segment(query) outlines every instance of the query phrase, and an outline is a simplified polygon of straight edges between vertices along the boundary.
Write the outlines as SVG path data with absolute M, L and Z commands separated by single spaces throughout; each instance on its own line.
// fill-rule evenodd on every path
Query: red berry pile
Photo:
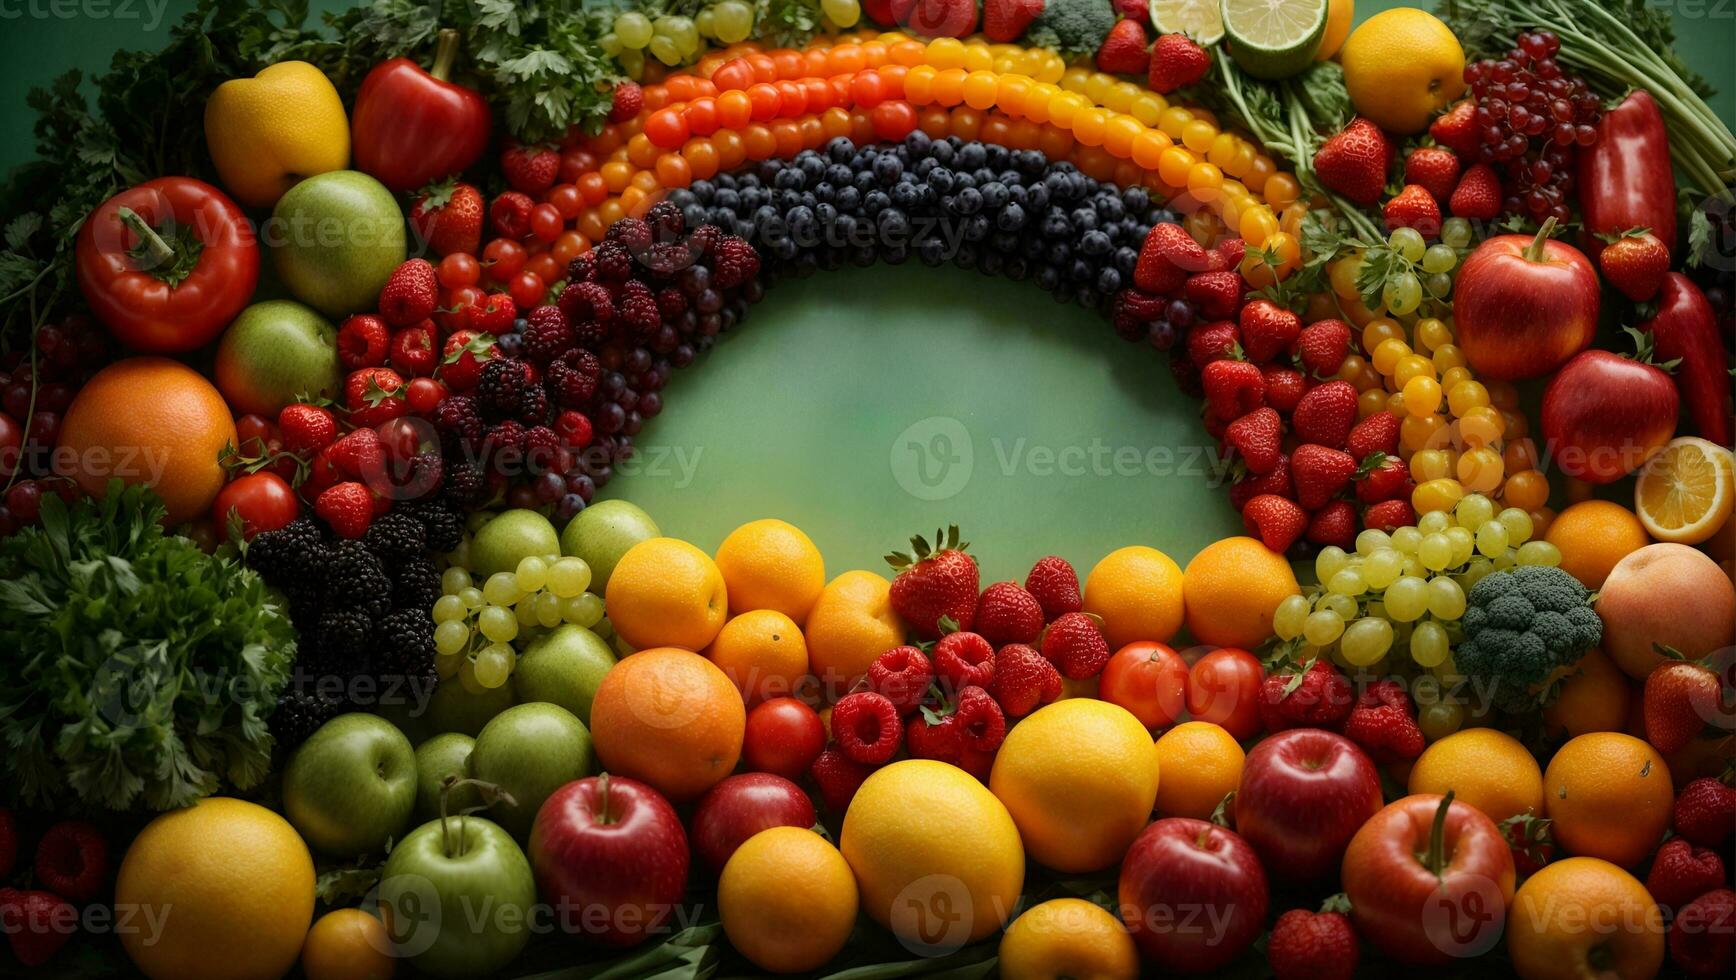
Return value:
M 1504 175 L 1503 212 L 1525 214 L 1539 222 L 1551 216 L 1563 224 L 1571 218 L 1572 173 L 1575 149 L 1591 146 L 1597 139 L 1596 125 L 1602 114 L 1602 102 L 1583 79 L 1567 75 L 1555 58 L 1560 48 L 1560 40 L 1550 30 L 1522 33 L 1505 57 L 1467 64 L 1463 74 L 1476 102 L 1474 119 L 1478 130 L 1477 162 L 1500 164 Z
M 99 900 L 108 890 L 111 861 L 105 836 L 93 823 L 80 820 L 67 820 L 52 825 L 38 838 L 31 873 L 33 888 L 0 887 L 0 931 L 4 932 L 13 957 L 27 969 L 45 963 L 76 934 L 83 914 L 79 907 Z M 20 850 L 20 829 L 12 811 L 0 807 L 0 880 L 11 878 Z
M 64 413 L 85 381 L 112 358 L 108 333 L 84 313 L 72 313 L 54 323 L 43 324 L 35 333 L 35 351 L 13 350 L 0 361 L 0 483 L 5 489 L 0 501 L 0 538 L 37 522 L 43 494 L 56 493 L 71 501 L 80 492 L 74 482 L 52 474 L 51 457 Z

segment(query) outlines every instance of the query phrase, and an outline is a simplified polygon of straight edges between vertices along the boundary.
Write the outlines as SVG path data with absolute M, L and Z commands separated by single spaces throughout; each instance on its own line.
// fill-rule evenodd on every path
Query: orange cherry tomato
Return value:
M 772 84 L 761 82 L 747 88 L 747 94 L 753 104 L 752 119 L 756 122 L 766 122 L 777 117 L 782 103 L 782 95 Z
M 941 139 L 949 135 L 951 122 L 951 115 L 945 108 L 931 105 L 921 110 L 918 119 L 918 127 L 927 135 L 934 139 Z
M 686 187 L 693 178 L 692 170 L 686 158 L 678 153 L 670 153 L 662 156 L 655 163 L 655 173 L 659 184 L 666 188 Z
M 705 77 L 695 75 L 693 84 L 694 96 L 702 98 L 713 98 L 719 93 L 715 84 Z
M 824 78 L 830 74 L 829 61 L 829 49 L 825 47 L 813 47 L 803 53 L 805 63 L 804 77 L 811 78 Z
M 795 156 L 803 148 L 799 128 L 793 120 L 780 119 L 772 122 L 769 126 L 775 142 L 775 152 L 778 157 L 785 159 Z
M 968 73 L 960 68 L 952 68 L 941 71 L 935 76 L 932 88 L 934 101 L 948 107 L 957 105 L 963 101 L 963 86 Z
M 860 45 L 850 44 L 839 44 L 832 48 L 829 54 L 830 71 L 834 74 L 852 73 L 862 70 L 866 65 L 866 59 Z
M 908 69 L 899 65 L 885 65 L 877 69 L 881 79 L 883 88 L 882 98 L 900 99 L 904 97 L 904 81 L 908 74 Z
M 758 83 L 769 83 L 777 80 L 778 76 L 776 65 L 772 58 L 762 53 L 755 52 L 746 56 L 746 60 L 753 72 L 754 80 Z
M 723 64 L 712 74 L 711 79 L 721 92 L 745 89 L 754 82 L 754 71 L 745 59 L 733 58 Z
M 600 172 L 605 182 L 606 188 L 610 193 L 618 193 L 629 186 L 634 170 L 633 165 L 626 161 L 613 161 L 603 165 Z
M 816 113 L 822 112 L 834 104 L 834 93 L 832 87 L 828 81 L 822 78 L 807 78 L 800 82 L 806 96 L 806 103 L 807 111 Z
M 611 226 L 625 215 L 626 211 L 623 204 L 628 194 L 643 195 L 637 188 L 629 187 L 621 196 L 605 202 L 599 209 L 599 214 L 606 226 Z
M 530 258 L 525 264 L 525 272 L 535 275 L 538 279 L 538 286 L 556 281 L 564 277 L 564 271 L 567 263 L 559 260 L 550 252 L 546 251 Z
M 591 246 L 588 240 L 582 233 L 575 231 L 565 231 L 555 242 L 550 251 L 556 262 L 563 267 L 582 254 Z
M 806 76 L 806 61 L 801 53 L 788 49 L 780 49 L 770 53 L 779 80 L 797 80 Z
M 814 114 L 808 114 L 796 121 L 803 148 L 808 149 L 815 149 L 822 145 L 826 139 L 825 128 L 818 115 Z
M 951 117 L 951 134 L 962 140 L 969 141 L 977 140 L 979 137 L 983 114 L 975 110 L 961 106 L 953 110 Z
M 652 114 L 647 120 L 644 134 L 658 147 L 666 149 L 677 147 L 689 137 L 688 125 L 682 112 L 672 107 L 667 107 Z
M 656 160 L 666 150 L 655 145 L 648 135 L 642 133 L 634 136 L 628 142 L 626 159 L 637 168 L 648 168 L 654 165 Z
M 730 90 L 723 93 L 716 99 L 719 128 L 738 129 L 751 121 L 754 106 L 749 96 L 743 91 Z
M 861 146 L 874 141 L 876 131 L 871 118 L 867 112 L 857 111 L 852 113 L 852 141 Z
M 879 73 L 873 70 L 866 70 L 855 74 L 851 84 L 851 93 L 854 104 L 859 108 L 870 109 L 879 104 L 883 98 L 883 85 Z
M 774 84 L 780 95 L 779 116 L 786 119 L 793 119 L 807 111 L 807 95 L 804 87 L 793 81 L 781 81 Z
M 646 111 L 654 111 L 665 107 L 672 101 L 666 88 L 660 84 L 647 85 L 642 88 L 642 98 L 643 102 L 642 109 Z
M 710 139 L 718 154 L 717 171 L 722 172 L 732 170 L 741 165 L 746 160 L 746 149 L 740 133 L 734 130 L 721 130 Z
M 580 216 L 577 226 L 582 235 L 592 241 L 600 240 L 606 232 L 608 227 L 603 221 L 601 215 L 601 206 L 594 208 L 588 209 Z
M 765 124 L 753 123 L 741 130 L 747 157 L 752 160 L 764 160 L 776 153 L 777 143 L 770 129 Z
M 652 169 L 637 171 L 630 180 L 630 187 L 649 193 L 656 191 L 660 186 Z
M 981 126 L 979 138 L 986 143 L 1003 146 L 1007 145 L 1007 139 L 1010 127 L 1010 122 L 1005 115 L 998 113 L 990 113 L 984 120 Z
M 578 179 L 576 186 L 586 206 L 595 206 L 605 199 L 608 193 L 608 187 L 602 174 L 595 172 L 586 174 Z
M 914 40 L 904 40 L 892 45 L 889 51 L 889 58 L 893 63 L 908 67 L 912 67 L 923 63 L 926 52 L 926 45 Z
M 916 111 L 909 103 L 902 101 L 886 101 L 878 104 L 870 111 L 875 134 L 882 140 L 901 140 L 915 129 L 917 122 Z
M 716 98 L 702 97 L 689 102 L 685 110 L 685 116 L 691 136 L 708 136 L 721 126 Z
M 718 152 L 712 139 L 698 138 L 688 142 L 681 151 L 681 155 L 688 163 L 693 179 L 709 179 L 717 173 L 719 158 Z
M 826 110 L 820 117 L 825 136 L 829 139 L 848 136 L 852 130 L 849 111 L 839 107 L 834 107 Z

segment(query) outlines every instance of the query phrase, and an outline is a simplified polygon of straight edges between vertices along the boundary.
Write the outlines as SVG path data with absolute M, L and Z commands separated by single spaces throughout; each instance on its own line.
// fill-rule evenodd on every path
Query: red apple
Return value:
M 688 840 L 673 807 L 649 785 L 630 778 L 604 775 L 569 782 L 549 796 L 537 813 L 530 836 L 529 854 L 540 895 L 557 911 L 562 929 L 583 934 L 607 945 L 625 947 L 641 942 L 660 927 L 684 896 L 689 865 Z
M 779 826 L 812 827 L 816 821 L 816 812 L 810 799 L 802 789 L 788 779 L 768 773 L 744 773 L 725 778 L 706 792 L 697 803 L 691 822 L 692 848 L 714 875 L 720 873 L 728 859 L 742 843 L 760 831 Z
M 1248 753 L 1234 801 L 1235 825 L 1278 880 L 1300 884 L 1320 881 L 1335 872 L 1347 845 L 1365 821 L 1381 808 L 1382 798 L 1378 773 L 1370 758 L 1351 740 L 1321 729 L 1291 729 L 1266 738 Z
M 1144 958 L 1159 967 L 1188 973 L 1218 970 L 1237 958 L 1263 930 L 1269 902 L 1267 879 L 1252 848 L 1234 831 L 1208 822 L 1189 818 L 1163 818 L 1148 825 L 1130 846 L 1119 877 L 1118 894 L 1123 920 Z
M 746 717 L 741 758 L 748 771 L 772 773 L 790 780 L 801 778 L 825 748 L 826 729 L 817 712 L 797 698 L 781 697 L 768 700 L 752 708 Z
M 1602 350 L 1584 352 L 1568 362 L 1546 387 L 1542 408 L 1542 425 L 1547 450 L 1562 473 L 1596 484 L 1608 484 L 1635 470 L 1671 439 L 1677 424 L 1679 396 L 1671 377 L 1656 366 Z
M 1419 965 L 1443 964 L 1486 953 L 1498 943 L 1515 889 L 1515 864 L 1507 841 L 1492 820 L 1473 806 L 1452 800 L 1452 793 L 1409 795 L 1383 808 L 1358 831 L 1344 856 L 1341 880 L 1358 934 L 1401 963 Z
M 1453 294 L 1457 339 L 1473 371 L 1479 376 L 1503 380 L 1520 380 L 1544 376 L 1590 346 L 1596 330 L 1600 301 L 1599 278 L 1590 260 L 1571 244 L 1547 238 L 1555 223 L 1550 218 L 1536 236 L 1502 235 L 1485 240 L 1465 261 L 1458 274 Z

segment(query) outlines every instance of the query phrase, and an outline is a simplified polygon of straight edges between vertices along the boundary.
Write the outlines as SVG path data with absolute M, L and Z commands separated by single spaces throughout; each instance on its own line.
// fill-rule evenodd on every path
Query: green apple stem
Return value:
M 452 28 L 443 28 L 438 33 L 434 64 L 429 73 L 433 78 L 443 81 L 447 79 L 456 58 L 459 48 L 459 32 Z
M 1446 861 L 1444 838 L 1445 823 L 1455 792 L 1450 789 L 1443 798 L 1434 815 L 1430 832 L 1428 849 L 1420 858 L 1425 867 L 1437 877 L 1441 877 Z
M 1528 261 L 1540 263 L 1544 261 L 1545 245 L 1556 225 L 1556 219 L 1551 215 L 1542 225 L 1539 231 L 1525 251 L 1524 256 Z
M 495 784 L 475 778 L 460 778 L 449 774 L 442 782 L 440 796 L 440 819 L 442 838 L 442 849 L 448 858 L 462 857 L 467 852 L 467 816 L 475 810 L 485 809 L 497 801 L 503 801 L 509 805 L 515 805 L 516 801 L 510 793 Z M 448 809 L 450 793 L 463 786 L 474 786 L 484 801 L 485 806 L 465 809 L 457 813 L 458 827 L 458 838 L 455 845 L 451 832 L 451 816 Z
M 128 207 L 122 206 L 117 209 L 117 215 L 123 224 L 139 237 L 142 256 L 140 267 L 145 271 L 173 267 L 176 256 L 176 250 L 137 213 Z

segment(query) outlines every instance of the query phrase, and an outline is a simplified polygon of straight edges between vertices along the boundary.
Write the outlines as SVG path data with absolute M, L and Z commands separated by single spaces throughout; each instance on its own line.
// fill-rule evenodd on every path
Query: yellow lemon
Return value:
M 1220 726 L 1209 722 L 1191 721 L 1176 726 L 1159 737 L 1156 744 L 1159 771 L 1162 775 L 1154 806 L 1162 816 L 1209 819 L 1226 795 L 1238 787 L 1245 759 L 1245 752 L 1232 736 Z
M 1736 497 L 1736 471 L 1730 450 L 1704 439 L 1684 436 L 1674 439 L 1646 464 L 1635 485 L 1635 512 L 1654 540 L 1699 545 L 1717 535 L 1728 523 Z
M 1002 980 L 1058 980 L 1063 977 L 1078 980 L 1130 980 L 1138 975 L 1138 955 L 1134 942 L 1119 919 L 1091 901 L 1075 898 L 1062 898 L 1043 902 L 1025 911 L 1007 928 L 999 947 L 999 969 Z
M 845 691 L 863 675 L 876 657 L 903 642 L 904 627 L 892 609 L 889 596 L 891 584 L 883 577 L 870 571 L 856 570 L 843 573 L 826 585 L 808 613 L 804 626 L 810 669 L 827 691 Z
M 225 188 L 242 204 L 262 208 L 272 206 L 292 185 L 309 176 L 345 169 L 349 163 L 350 137 L 347 117 L 341 98 L 327 77 L 314 65 L 301 61 L 286 61 L 269 66 L 250 79 L 234 79 L 219 85 L 206 102 L 204 128 L 213 163 Z
M 1080 873 L 1099 870 L 1117 862 L 1149 820 L 1159 785 L 1159 759 L 1149 732 L 1128 710 L 1109 702 L 1076 697 L 1045 706 L 1015 725 L 1007 734 L 990 773 L 989 787 L 1011 814 L 1032 859 L 1059 872 Z
M 703 653 L 718 666 L 741 691 L 745 701 L 750 707 L 768 699 L 792 695 L 808 672 L 808 653 L 802 632 L 788 616 L 770 609 L 759 609 L 736 616 L 726 623 L 713 643 Z
M 833 958 L 844 947 L 854 927 L 858 909 L 858 890 L 850 867 L 835 847 L 808 828 L 776 827 L 754 834 L 733 853 L 722 871 L 718 887 L 719 912 L 723 927 L 733 947 L 757 966 L 774 974 L 812 971 Z
M 205 978 L 277 978 L 293 967 L 308 932 L 314 905 L 314 865 L 307 847 L 285 818 L 255 803 L 215 796 L 154 818 L 130 845 L 119 869 L 115 894 L 117 907 L 134 909 L 138 915 L 137 929 L 121 930 L 121 941 L 136 967 L 154 980 L 201 980 Z
M 877 770 L 863 783 L 847 810 L 840 834 L 840 849 L 855 876 L 865 912 L 910 945 L 930 951 L 953 951 L 994 933 L 1012 915 L 1024 883 L 1024 852 L 1018 831 L 1005 806 L 977 780 L 956 767 L 934 760 L 906 759 Z
M 640 542 L 623 555 L 611 576 L 606 591 L 607 614 L 616 633 L 636 650 L 667 645 L 697 652 L 711 643 L 723 625 L 728 611 L 728 595 L 724 579 L 710 556 L 690 543 L 673 538 L 659 537 Z
M 1355 109 L 1384 129 L 1401 136 L 1425 130 L 1431 119 L 1464 92 L 1464 51 L 1458 39 L 1440 19 L 1421 9 L 1403 7 L 1381 11 L 1350 33 L 1339 52 L 1345 84 Z
M 1507 946 L 1514 971 L 1524 980 L 1575 980 L 1588 977 L 1649 978 L 1657 974 L 1664 962 L 1665 934 L 1661 911 L 1643 884 L 1621 868 L 1594 857 L 1571 857 L 1547 865 L 1517 889 L 1508 919 Z
M 765 518 L 745 524 L 730 533 L 719 546 L 716 559 L 729 590 L 732 614 L 761 609 L 775 610 L 798 622 L 804 619 L 826 583 L 822 554 L 804 532 L 787 522 Z
M 1521 814 L 1544 815 L 1542 772 L 1535 758 L 1517 739 L 1491 728 L 1468 728 L 1434 742 L 1412 766 L 1408 784 L 1410 794 L 1443 794 L 1453 790 L 1456 800 L 1475 806 L 1496 823 Z
M 1255 649 L 1271 635 L 1273 614 L 1284 599 L 1301 591 L 1289 562 L 1253 538 L 1240 536 L 1221 539 L 1201 550 L 1188 565 L 1185 574 L 1186 622 L 1196 641 L 1217 646 Z
M 395 973 L 397 960 L 391 938 L 380 919 L 358 908 L 346 908 L 333 911 L 321 917 L 307 934 L 301 954 L 301 967 L 308 980 L 389 980 Z
M 1140 640 L 1167 642 L 1181 626 L 1183 616 L 1182 573 L 1178 565 L 1160 550 L 1144 546 L 1129 546 L 1111 553 L 1098 562 L 1087 575 L 1082 597 L 1082 610 L 1101 617 L 1104 632 L 1112 650 Z

